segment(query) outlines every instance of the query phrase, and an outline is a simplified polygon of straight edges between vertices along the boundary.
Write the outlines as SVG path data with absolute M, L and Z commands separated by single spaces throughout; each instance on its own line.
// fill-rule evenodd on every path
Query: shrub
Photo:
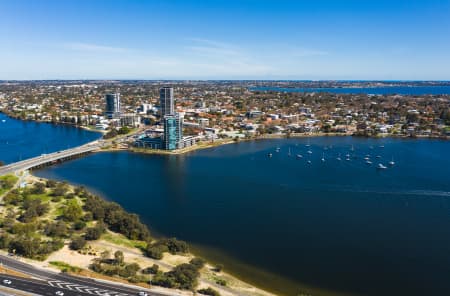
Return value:
M 204 295 L 216 296 L 220 296 L 220 293 L 219 292 L 215 290 L 210 287 L 209 287 L 205 289 L 199 289 L 197 292 Z
M 151 282 L 152 284 L 171 288 L 176 288 L 189 290 L 193 290 L 197 285 L 197 281 L 200 274 L 196 267 L 194 265 L 185 263 L 177 266 L 172 270 L 168 272 L 164 273 L 158 272 L 153 278 Z
M 75 250 L 79 250 L 85 247 L 86 243 L 87 243 L 86 240 L 82 237 L 75 237 L 71 242 L 69 246 L 70 249 Z
M 87 240 L 95 240 L 99 239 L 101 235 L 105 232 L 105 228 L 103 224 L 99 223 L 94 227 L 91 227 L 86 229 L 85 238 Z
M 63 196 L 67 193 L 69 189 L 67 184 L 63 182 L 61 183 L 57 183 L 53 190 L 52 195 L 55 196 Z
M 86 227 L 86 223 L 83 221 L 76 221 L 73 226 L 75 230 L 81 230 L 85 228 Z
M 56 187 L 57 183 L 56 181 L 52 180 L 47 180 L 46 183 L 46 187 L 48 188 L 52 188 Z
M 159 266 L 156 264 L 154 264 L 150 267 L 148 267 L 142 270 L 142 273 L 145 274 L 157 274 L 158 270 L 159 270 Z
M 221 264 L 217 264 L 214 268 L 213 270 L 216 272 L 221 272 L 223 270 L 224 266 Z
M 206 262 L 201 258 L 193 258 L 189 263 L 196 267 L 199 270 L 204 267 L 204 266 Z
M 46 187 L 44 183 L 38 182 L 36 182 L 31 189 L 31 193 L 34 194 L 44 194 L 45 192 L 45 187 Z
M 163 245 L 155 244 L 149 244 L 147 247 L 146 252 L 147 256 L 151 258 L 159 260 L 163 258 L 163 253 L 168 251 L 168 250 L 167 246 Z
M 167 247 L 169 252 L 173 254 L 182 253 L 187 253 L 189 252 L 189 248 L 186 242 L 179 240 L 178 240 L 175 238 L 167 238 L 169 239 L 164 239 L 160 240 L 159 244 L 168 246 Z
M 68 235 L 67 231 L 67 227 L 65 223 L 62 221 L 58 221 L 55 223 L 49 223 L 45 226 L 44 231 L 44 232 L 47 236 L 56 237 L 64 237 Z
M 216 284 L 223 286 L 226 286 L 227 284 L 226 280 L 220 279 L 216 279 Z

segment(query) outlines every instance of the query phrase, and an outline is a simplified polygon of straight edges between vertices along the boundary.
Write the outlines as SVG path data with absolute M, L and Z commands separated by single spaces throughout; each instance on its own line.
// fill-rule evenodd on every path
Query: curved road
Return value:
M 87 295 L 104 296 L 118 296 L 137 295 L 143 291 L 152 296 L 167 296 L 167 294 L 158 293 L 143 289 L 135 288 L 128 286 L 95 280 L 96 279 L 83 278 L 62 273 L 57 273 L 45 270 L 39 269 L 33 266 L 19 261 L 7 256 L 0 255 L 0 264 L 4 267 L 18 271 L 30 276 L 34 279 L 28 279 L 7 275 L 0 274 L 0 285 L 41 295 L 55 295 L 56 291 L 61 291 L 66 295 L 73 296 L 78 295 L 83 296 Z M 4 279 L 8 279 L 12 282 L 9 285 L 4 283 Z

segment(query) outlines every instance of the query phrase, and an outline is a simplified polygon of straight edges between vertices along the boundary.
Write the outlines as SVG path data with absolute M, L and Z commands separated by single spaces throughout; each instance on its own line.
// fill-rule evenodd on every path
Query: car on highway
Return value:
M 3 283 L 9 285 L 12 283 L 10 280 L 6 279 L 5 280 L 4 278 Z
M 65 294 L 61 291 L 56 291 L 55 294 L 59 296 L 63 296 Z
M 147 296 L 149 295 L 145 292 L 144 291 L 140 291 L 138 294 L 138 296 Z

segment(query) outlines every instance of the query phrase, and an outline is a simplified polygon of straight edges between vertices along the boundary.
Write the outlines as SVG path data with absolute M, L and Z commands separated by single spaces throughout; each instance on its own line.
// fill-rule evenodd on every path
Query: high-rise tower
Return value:
M 105 115 L 109 118 L 116 118 L 120 116 L 120 93 L 111 93 L 105 95 L 106 105 Z
M 171 87 L 164 87 L 160 89 L 160 105 L 161 119 L 164 119 L 165 114 L 166 115 L 173 115 L 174 113 L 174 107 L 173 88 Z

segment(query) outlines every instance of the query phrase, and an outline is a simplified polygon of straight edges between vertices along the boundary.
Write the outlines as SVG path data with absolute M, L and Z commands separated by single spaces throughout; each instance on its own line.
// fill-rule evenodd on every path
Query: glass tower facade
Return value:
M 172 115 L 168 115 L 164 116 L 164 130 L 163 145 L 164 149 L 169 150 L 173 150 L 181 148 L 182 138 L 182 120 L 178 114 L 174 114 Z

